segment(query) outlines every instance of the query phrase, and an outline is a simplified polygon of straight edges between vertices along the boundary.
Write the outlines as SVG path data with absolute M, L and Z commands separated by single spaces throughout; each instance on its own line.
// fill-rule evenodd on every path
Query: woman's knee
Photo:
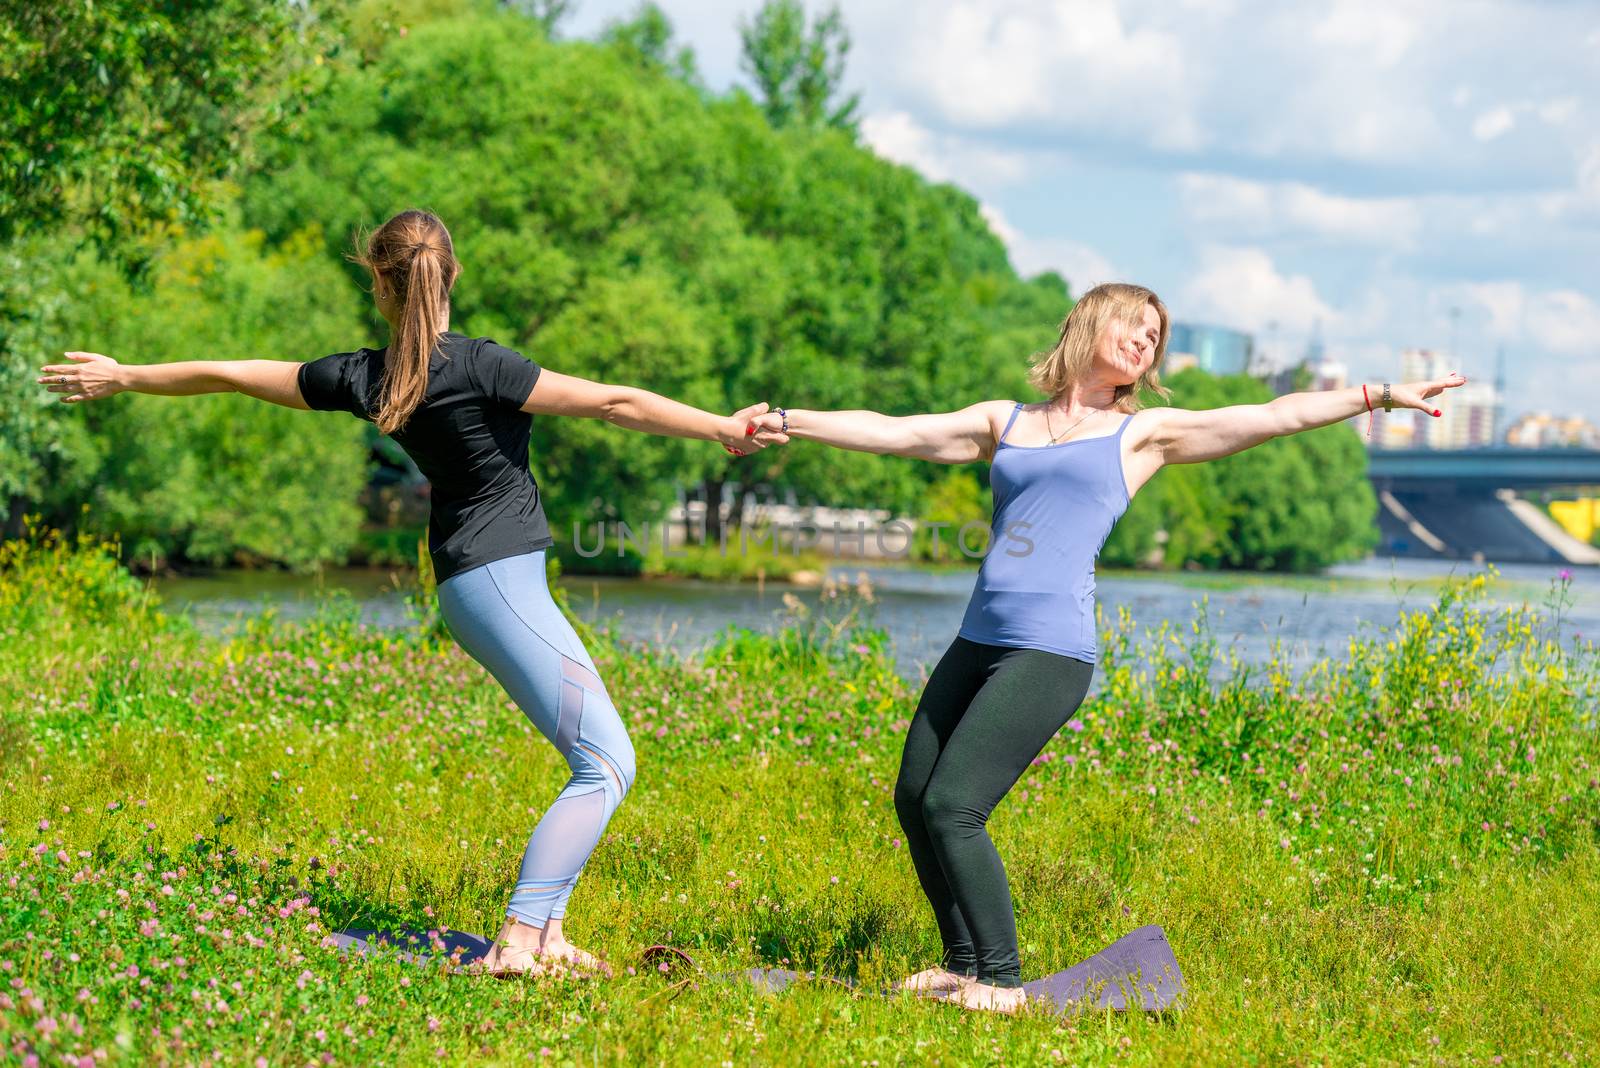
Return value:
M 598 766 L 597 770 L 606 775 L 619 800 L 629 791 L 636 777 L 636 753 L 630 738 L 620 719 L 613 714 L 612 721 L 605 725 L 606 729 L 587 732 L 580 738 L 577 749 L 580 753 L 586 750 Z
M 624 729 L 614 744 L 614 752 L 611 753 L 621 780 L 619 795 L 625 796 L 635 779 L 637 771 L 636 754 L 630 738 Z
M 935 780 L 924 793 L 921 800 L 921 818 L 931 834 L 949 833 L 962 834 L 981 829 L 986 823 L 987 815 L 968 793 L 957 786 L 948 785 Z
M 921 824 L 923 820 L 923 791 L 903 778 L 897 781 L 893 795 L 893 802 L 901 828 L 908 830 Z

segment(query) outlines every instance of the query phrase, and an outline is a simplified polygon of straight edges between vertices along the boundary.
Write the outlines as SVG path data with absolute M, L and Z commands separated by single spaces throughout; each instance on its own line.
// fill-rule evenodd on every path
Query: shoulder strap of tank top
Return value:
M 1000 436 L 997 440 L 997 445 L 1003 442 L 1022 407 L 1022 402 L 1017 402 Z
M 1119 438 L 1126 429 L 1134 415 L 1130 413 L 1124 419 L 1113 436 Z

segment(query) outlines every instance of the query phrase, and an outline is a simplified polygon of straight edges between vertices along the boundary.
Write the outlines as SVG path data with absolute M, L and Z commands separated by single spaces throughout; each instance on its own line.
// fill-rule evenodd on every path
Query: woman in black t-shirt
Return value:
M 590 853 L 633 780 L 634 755 L 626 730 L 580 640 L 556 607 L 545 584 L 544 550 L 553 543 L 527 457 L 532 413 L 600 418 L 637 431 L 715 441 L 737 455 L 786 440 L 782 433 L 756 432 L 750 421 L 767 408 L 762 403 L 723 418 L 637 388 L 601 384 L 549 371 L 490 340 L 449 331 L 449 295 L 460 269 L 446 227 L 431 213 L 406 210 L 373 232 L 359 260 L 371 271 L 376 306 L 392 328 L 388 347 L 334 354 L 306 364 L 265 360 L 203 361 L 128 367 L 95 353 L 67 352 L 72 364 L 44 367 L 39 381 L 71 403 L 129 391 L 172 396 L 234 391 L 292 408 L 345 411 L 372 422 L 404 448 L 432 484 L 429 542 L 443 614 L 458 642 L 488 669 L 570 764 L 574 774 L 531 834 L 504 926 L 484 966 L 491 975 L 536 971 L 553 959 L 594 966 L 596 960 L 564 939 L 565 904 Z

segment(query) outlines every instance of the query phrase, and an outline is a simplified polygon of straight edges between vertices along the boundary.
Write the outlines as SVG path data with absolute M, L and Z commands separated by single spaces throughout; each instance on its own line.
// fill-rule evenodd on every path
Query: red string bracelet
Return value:
M 1363 391 L 1363 395 L 1369 417 L 1367 436 L 1370 442 L 1374 417 L 1367 386 L 1364 382 L 1362 387 Z

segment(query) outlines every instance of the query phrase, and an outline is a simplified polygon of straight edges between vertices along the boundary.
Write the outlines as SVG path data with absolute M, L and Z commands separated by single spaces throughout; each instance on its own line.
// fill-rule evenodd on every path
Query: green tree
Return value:
M 106 243 L 172 216 L 185 223 L 206 220 L 212 182 L 234 172 L 247 156 L 254 131 L 290 116 L 298 100 L 288 89 L 322 60 L 323 32 L 308 8 L 298 3 L 243 0 L 113 0 L 37 3 L 30 0 L 0 0 L 0 237 L 3 243 L 28 230 L 79 224 Z
M 337 45 L 338 29 L 300 3 L 235 0 L 60 2 L 0 1 L 0 257 L 8 282 L 0 291 L 0 401 L 9 416 L 0 422 L 0 512 L 9 531 L 19 530 L 24 512 L 45 502 L 46 490 L 80 487 L 94 465 L 81 428 L 33 382 L 37 366 L 54 353 L 64 314 L 87 297 L 64 283 L 78 245 L 90 240 L 106 264 L 138 273 L 158 244 L 147 235 L 214 219 L 220 181 L 249 160 L 256 131 L 292 124 L 315 81 L 314 74 Z
M 355 541 L 362 515 L 356 502 L 368 468 L 364 427 L 352 418 L 299 412 L 233 394 L 180 399 L 129 394 L 86 405 L 61 406 L 83 448 L 72 480 L 49 487 L 41 504 L 51 519 L 122 537 L 136 561 L 180 559 L 202 563 L 269 562 L 301 567 L 342 558 Z M 104 352 L 124 362 L 257 357 L 305 360 L 352 347 L 360 325 L 350 306 L 325 297 L 347 286 L 336 266 L 322 257 L 320 236 L 309 232 L 273 249 L 259 233 L 227 228 L 175 243 L 152 263 L 147 286 L 127 280 L 117 266 L 84 252 L 63 279 L 75 291 L 95 294 L 63 308 L 53 349 L 72 347 Z
M 643 66 L 666 72 L 690 84 L 699 84 L 698 69 L 692 49 L 675 41 L 672 23 L 659 6 L 646 0 L 631 19 L 610 21 L 600 36 L 601 41 L 617 49 L 624 55 Z
M 963 541 L 962 528 L 970 523 L 987 527 L 992 511 L 992 495 L 989 489 L 981 485 L 977 470 L 969 466 L 945 468 L 942 475 L 928 486 L 919 519 L 925 524 L 940 524 L 935 541 L 935 530 L 926 525 L 918 531 L 913 547 L 916 558 L 944 562 L 974 558 L 966 556 L 966 550 L 980 555 L 987 542 L 983 538 L 971 537 Z
M 1366 555 L 1376 543 L 1376 497 L 1366 477 L 1366 454 L 1357 435 L 1347 426 L 1337 425 L 1276 440 L 1217 461 L 1196 465 L 1174 465 L 1161 471 L 1141 492 L 1109 540 L 1102 558 L 1113 564 L 1145 563 L 1155 553 L 1168 567 L 1185 564 L 1255 570 L 1307 571 Z M 1268 402 L 1273 396 L 1263 382 L 1246 376 L 1215 377 L 1191 368 L 1170 378 L 1174 403 L 1197 409 Z
M 798 0 L 766 0 L 752 21 L 741 20 L 739 28 L 742 48 L 741 67 L 754 80 L 761 105 L 771 123 L 779 128 L 793 124 L 810 126 L 827 125 L 855 133 L 859 94 L 841 98 L 845 60 L 851 43 L 837 5 L 807 26 L 805 13 Z
M 554 37 L 556 29 L 572 12 L 576 6 L 574 0 L 504 0 L 507 7 L 528 17 L 540 26 L 547 37 Z

